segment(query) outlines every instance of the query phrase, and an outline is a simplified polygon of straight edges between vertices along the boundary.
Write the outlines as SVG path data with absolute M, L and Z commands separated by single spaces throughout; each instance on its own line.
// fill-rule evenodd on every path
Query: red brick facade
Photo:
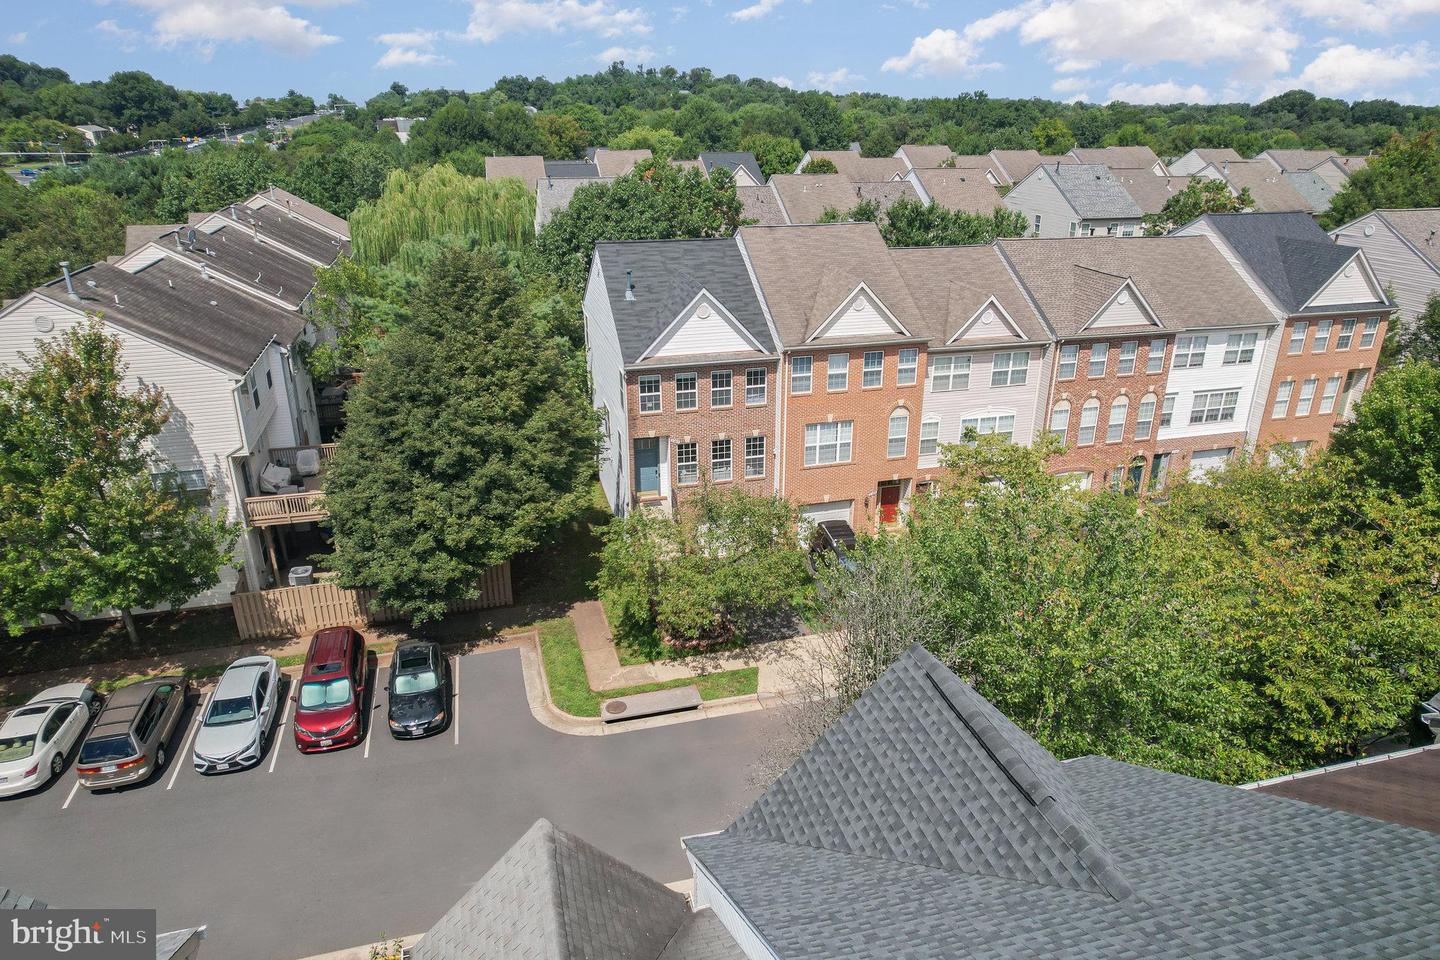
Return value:
M 909 498 L 915 480 L 919 430 L 924 392 L 926 353 L 921 343 L 874 346 L 837 346 L 787 355 L 784 389 L 787 397 L 783 448 L 784 468 L 783 494 L 798 505 L 853 500 L 850 523 L 857 530 L 874 530 L 879 523 L 880 484 L 900 484 L 902 498 Z M 848 421 L 853 424 L 848 462 L 805 466 L 806 425 Z M 891 415 L 902 408 L 908 415 L 904 455 L 891 458 L 887 453 Z M 807 393 L 792 393 L 790 372 L 793 357 L 813 357 L 811 390 Z M 834 391 L 827 389 L 828 358 L 831 353 L 849 354 L 846 389 Z M 868 352 L 882 353 L 882 378 L 880 386 L 864 387 L 864 355 Z M 898 384 L 900 351 L 913 349 L 917 354 L 913 384 Z
M 1364 388 L 1373 373 L 1387 326 L 1388 315 L 1373 314 L 1289 317 L 1279 334 L 1278 353 L 1257 441 L 1260 451 L 1278 443 L 1320 448 L 1327 445 L 1333 428 L 1344 419 L 1348 407 Z

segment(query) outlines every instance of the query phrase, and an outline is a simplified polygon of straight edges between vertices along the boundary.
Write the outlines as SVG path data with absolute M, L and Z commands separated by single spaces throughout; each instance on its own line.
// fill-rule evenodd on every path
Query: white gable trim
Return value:
M 755 351 L 763 354 L 767 352 L 720 301 L 705 288 L 702 288 L 661 333 L 640 355 L 641 360 L 653 357 L 694 314 L 702 300 L 714 307 L 720 320 L 731 328 Z
M 955 344 L 962 339 L 988 310 L 993 308 L 1013 336 L 1018 340 L 1024 340 L 1024 336 L 1019 330 L 1013 319 L 999 302 L 995 296 L 991 295 L 971 317 L 965 323 L 947 343 Z
M 1096 326 L 1097 322 L 1121 296 L 1128 292 L 1143 314 L 1148 318 L 1148 322 L 1154 326 L 1159 327 L 1163 326 L 1154 310 L 1148 303 L 1130 278 L 1126 280 L 1083 326 L 1081 331 L 1088 330 Z
M 818 329 L 806 341 L 811 342 L 825 337 L 830 329 L 835 326 L 859 296 L 864 296 L 873 304 L 883 320 L 892 327 L 893 332 L 897 332 L 907 337 L 912 336 L 908 330 L 868 286 L 863 280 L 841 303 Z
M 1384 292 L 1384 288 L 1371 268 L 1365 255 L 1363 249 L 1356 247 L 1354 256 L 1338 269 L 1304 305 L 1301 310 L 1307 309 L 1330 288 L 1343 273 L 1358 261 L 1365 280 L 1375 298 L 1376 303 L 1388 303 L 1388 299 Z

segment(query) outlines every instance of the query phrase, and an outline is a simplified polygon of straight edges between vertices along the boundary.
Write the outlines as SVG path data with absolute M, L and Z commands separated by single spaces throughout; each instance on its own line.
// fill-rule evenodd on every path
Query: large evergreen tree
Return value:
M 417 622 L 443 616 L 449 602 L 476 595 L 482 572 L 534 546 L 587 503 L 598 431 L 584 386 L 575 378 L 565 344 L 543 334 L 519 305 L 515 283 L 507 269 L 486 254 L 446 250 L 432 264 L 415 302 L 414 319 L 390 337 L 347 403 L 347 428 L 326 477 L 326 502 L 335 529 L 335 564 L 345 585 L 377 590 L 379 603 L 399 609 Z

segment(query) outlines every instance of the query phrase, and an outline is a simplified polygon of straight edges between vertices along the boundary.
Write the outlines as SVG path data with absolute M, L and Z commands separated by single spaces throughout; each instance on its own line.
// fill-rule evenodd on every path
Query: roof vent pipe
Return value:
M 120 306 L 120 298 L 118 292 L 114 296 L 114 303 L 116 306 Z
M 69 268 L 69 261 L 61 261 L 59 265 L 61 267 L 67 291 L 67 296 L 72 300 L 78 300 L 79 298 L 75 290 L 71 274 Z
M 232 203 L 230 206 L 230 211 L 232 216 L 232 220 L 239 220 L 236 204 Z
M 208 264 L 201 263 L 201 272 L 202 280 L 209 280 L 210 278 L 208 270 Z
M 630 270 L 626 270 L 626 282 L 625 299 L 628 301 L 635 301 L 636 298 L 634 293 L 633 272 Z

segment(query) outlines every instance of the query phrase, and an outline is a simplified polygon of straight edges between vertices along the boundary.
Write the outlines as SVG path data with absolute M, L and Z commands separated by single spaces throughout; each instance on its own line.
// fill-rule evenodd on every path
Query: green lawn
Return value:
M 756 693 L 758 689 L 758 668 L 748 668 L 711 674 L 691 679 L 682 679 L 598 692 L 590 688 L 573 626 L 567 616 L 537 623 L 546 674 L 553 703 L 562 711 L 578 717 L 599 717 L 601 700 L 610 698 L 694 684 L 698 689 L 703 700 L 711 700 Z

